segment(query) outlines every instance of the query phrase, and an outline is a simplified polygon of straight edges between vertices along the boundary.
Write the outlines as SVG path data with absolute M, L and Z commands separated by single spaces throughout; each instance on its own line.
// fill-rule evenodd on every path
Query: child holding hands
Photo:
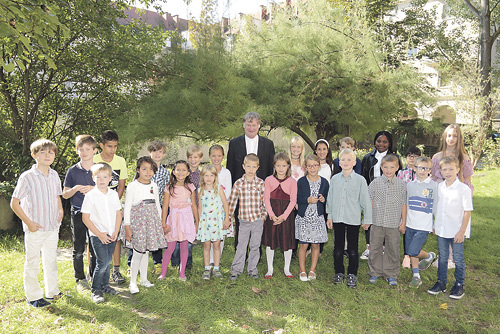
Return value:
M 141 277 L 140 286 L 149 287 L 155 286 L 147 280 L 147 274 L 149 252 L 163 248 L 167 245 L 161 224 L 161 210 L 159 200 L 159 192 L 157 184 L 151 180 L 157 169 L 156 165 L 152 158 L 147 155 L 138 159 L 137 163 L 135 180 L 128 185 L 126 192 L 124 214 L 125 246 L 133 250 L 133 254 L 131 262 L 130 281 L 129 289 L 131 294 L 135 294 L 139 292 L 137 284 L 137 276 L 139 269 Z
M 223 187 L 218 182 L 218 174 L 216 168 L 209 163 L 202 168 L 200 181 L 199 196 L 199 210 L 200 220 L 197 237 L 203 244 L 204 271 L 201 277 L 206 280 L 210 280 L 210 250 L 213 245 L 213 275 L 217 278 L 223 278 L 219 268 L 220 264 L 221 252 L 220 244 L 226 234 L 232 234 L 232 230 L 229 215 L 228 205 Z
M 344 259 L 343 258 L 345 238 L 347 230 L 347 251 L 349 259 L 349 265 L 347 273 L 347 286 L 351 288 L 357 288 L 357 274 L 359 261 L 358 250 L 359 228 L 361 224 L 361 211 L 364 215 L 363 228 L 366 230 L 371 223 L 372 217 L 372 210 L 368 188 L 365 179 L 359 174 L 355 173 L 353 169 L 357 162 L 355 153 L 350 149 L 343 149 L 339 155 L 339 167 L 343 171 L 332 177 L 327 199 L 326 211 L 328 215 L 327 225 L 329 229 L 334 229 L 334 258 L 335 276 L 334 280 L 335 284 L 342 284 L 345 277 Z
M 166 275 L 169 263 L 177 243 L 180 243 L 180 268 L 179 277 L 182 281 L 186 280 L 185 272 L 188 255 L 188 243 L 193 242 L 195 238 L 199 220 L 196 202 L 194 185 L 190 182 L 189 173 L 189 167 L 187 162 L 183 160 L 179 160 L 174 165 L 169 183 L 165 189 L 162 211 L 162 224 L 167 240 L 167 248 L 163 254 L 161 274 L 158 279 L 164 279 Z
M 320 250 L 320 243 L 326 243 L 328 239 L 324 216 L 325 210 L 325 204 L 329 188 L 329 182 L 318 174 L 320 166 L 320 158 L 315 155 L 308 155 L 305 160 L 306 170 L 306 175 L 299 179 L 297 186 L 297 198 L 298 210 L 295 219 L 295 236 L 299 241 L 299 260 L 300 272 L 299 277 L 301 281 L 307 281 L 316 279 L 316 266 L 318 261 Z M 305 264 L 306 252 L 309 244 L 311 244 L 312 251 L 311 258 L 311 266 L 308 276 L 305 271 Z
M 263 243 L 266 247 L 266 254 L 268 267 L 268 271 L 264 278 L 271 279 L 273 275 L 273 268 L 274 250 L 279 247 L 284 253 L 285 264 L 284 269 L 284 273 L 287 278 L 294 278 L 290 271 L 290 265 L 292 254 L 292 249 L 296 248 L 295 239 L 295 216 L 293 212 L 296 203 L 297 191 L 297 183 L 290 175 L 290 160 L 286 153 L 277 153 L 274 158 L 274 174 L 266 178 L 264 196 L 268 217 L 264 223 Z

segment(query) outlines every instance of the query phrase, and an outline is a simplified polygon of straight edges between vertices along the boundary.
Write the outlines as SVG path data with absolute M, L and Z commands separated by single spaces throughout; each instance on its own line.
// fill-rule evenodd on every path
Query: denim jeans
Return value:
M 177 242 L 176 246 L 171 258 L 171 265 L 174 266 L 179 266 L 180 264 L 180 244 L 181 243 Z M 192 243 L 188 243 L 188 256 L 187 265 L 192 264 Z
M 92 292 L 98 291 L 102 291 L 106 286 L 109 286 L 110 270 L 110 265 L 112 258 L 113 253 L 115 246 L 115 242 L 107 244 L 103 244 L 97 236 L 91 236 L 90 238 L 96 257 L 96 267 L 93 274 L 92 288 Z
M 455 283 L 458 283 L 464 286 L 465 274 L 464 247 L 464 242 L 460 243 L 455 243 L 453 238 L 444 238 L 437 236 L 438 244 L 438 249 L 439 253 L 438 264 L 438 280 L 442 281 L 447 284 L 448 266 L 449 251 L 449 247 L 450 243 L 452 247 L 453 258 L 455 263 Z

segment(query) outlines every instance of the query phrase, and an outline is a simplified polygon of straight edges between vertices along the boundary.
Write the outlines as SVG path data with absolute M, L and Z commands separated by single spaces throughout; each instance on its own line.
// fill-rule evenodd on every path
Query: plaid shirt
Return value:
M 160 195 L 160 203 L 162 206 L 163 202 L 164 187 L 168 184 L 170 178 L 170 174 L 168 170 L 162 165 L 160 164 L 157 171 L 152 178 L 153 181 L 157 184 L 159 193 Z
M 263 180 L 255 176 L 252 181 L 247 181 L 244 175 L 234 183 L 229 200 L 229 213 L 233 215 L 238 200 L 240 201 L 239 210 L 239 219 L 251 222 L 265 219 L 266 215 L 266 210 L 264 202 L 264 194 L 265 184 Z
M 369 186 L 369 190 L 370 198 L 373 203 L 373 212 L 372 219 L 373 225 L 389 228 L 397 228 L 401 222 L 402 216 L 401 207 L 406 204 L 406 183 L 402 180 L 394 176 L 390 181 L 384 174 L 371 182 Z

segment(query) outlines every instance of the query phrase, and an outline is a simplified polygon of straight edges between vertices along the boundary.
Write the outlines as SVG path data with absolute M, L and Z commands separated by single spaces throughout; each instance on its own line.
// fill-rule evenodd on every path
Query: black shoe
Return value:
M 31 301 L 27 301 L 27 304 L 31 306 L 37 308 L 41 308 L 50 305 L 51 303 L 46 300 L 42 298 L 37 300 Z
M 437 295 L 442 292 L 446 292 L 446 283 L 438 280 L 432 288 L 427 291 L 428 293 L 433 295 Z
M 344 277 L 346 276 L 342 273 L 338 273 L 334 276 L 334 280 L 333 280 L 335 284 L 342 284 L 344 281 Z
M 350 288 L 357 288 L 357 279 L 356 275 L 352 274 L 348 274 L 347 277 L 346 282 L 347 280 L 347 287 Z
M 126 280 L 125 279 L 121 274 L 119 271 L 113 271 L 111 277 L 111 281 L 118 284 L 122 284 L 125 283 Z
M 464 286 L 463 284 L 455 283 L 450 292 L 450 293 L 449 297 L 453 299 L 461 299 L 464 295 L 465 294 L 464 290 Z
M 119 293 L 118 291 L 113 288 L 109 286 L 105 286 L 102 291 L 103 293 L 113 295 L 118 295 Z

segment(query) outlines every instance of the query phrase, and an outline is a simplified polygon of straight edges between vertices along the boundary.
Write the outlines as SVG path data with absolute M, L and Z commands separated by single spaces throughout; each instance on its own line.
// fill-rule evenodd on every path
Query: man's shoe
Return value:
M 446 292 L 446 284 L 443 282 L 438 280 L 432 288 L 431 288 L 427 291 L 428 293 L 433 295 L 437 295 L 442 292 Z
M 449 297 L 453 299 L 461 299 L 464 295 L 465 294 L 464 289 L 464 285 L 457 283 L 455 283 L 450 292 L 450 293 Z
M 37 308 L 41 308 L 49 305 L 52 304 L 43 298 L 40 298 L 40 299 L 32 301 L 27 301 L 27 304 L 31 306 Z
M 125 283 L 126 280 L 125 279 L 121 274 L 119 271 L 113 271 L 111 277 L 111 281 L 118 284 L 122 284 Z
M 105 301 L 103 295 L 102 291 L 96 291 L 91 294 L 91 299 L 95 304 L 101 303 Z
M 434 252 L 430 252 L 429 255 L 430 258 L 428 259 L 424 259 L 419 262 L 419 270 L 425 270 L 429 268 L 436 259 L 437 257 L 435 253 Z
M 344 281 L 345 275 L 342 273 L 338 273 L 334 276 L 334 280 L 333 280 L 335 284 L 342 284 Z

